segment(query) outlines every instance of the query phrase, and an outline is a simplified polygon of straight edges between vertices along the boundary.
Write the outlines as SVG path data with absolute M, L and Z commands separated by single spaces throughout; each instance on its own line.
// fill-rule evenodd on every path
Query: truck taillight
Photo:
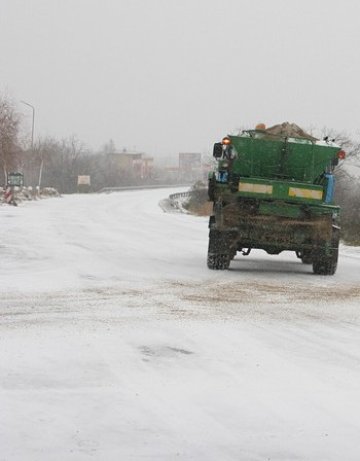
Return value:
M 341 160 L 345 159 L 346 155 L 346 154 L 344 150 L 340 150 L 339 152 L 338 150 L 337 157 L 340 161 Z
M 231 143 L 231 141 L 229 137 L 224 137 L 222 140 L 222 144 L 225 145 L 230 145 Z

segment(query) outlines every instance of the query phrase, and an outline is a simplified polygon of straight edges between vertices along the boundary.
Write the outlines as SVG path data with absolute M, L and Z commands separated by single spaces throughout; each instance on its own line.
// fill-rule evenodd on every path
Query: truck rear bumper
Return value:
M 323 246 L 325 242 L 330 242 L 332 237 L 333 229 L 333 221 L 331 216 L 318 216 L 311 218 L 302 220 L 289 218 L 257 215 L 253 216 L 247 215 L 240 215 L 236 216 L 232 213 L 227 214 L 225 207 L 220 218 L 216 217 L 211 227 L 227 233 L 231 236 L 232 247 L 239 249 L 244 248 L 259 248 L 271 252 L 277 253 L 284 250 L 295 250 L 293 251 L 312 249 Z

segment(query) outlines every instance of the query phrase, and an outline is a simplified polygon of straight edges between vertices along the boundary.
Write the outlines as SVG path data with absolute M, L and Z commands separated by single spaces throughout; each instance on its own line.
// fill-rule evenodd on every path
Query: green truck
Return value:
M 215 144 L 213 154 L 217 161 L 217 169 L 209 174 L 208 195 L 213 204 L 213 212 L 209 222 L 209 242 L 207 264 L 210 269 L 224 270 L 229 268 L 230 262 L 238 252 L 248 256 L 252 249 L 263 249 L 269 254 L 276 255 L 283 251 L 294 251 L 304 264 L 312 264 L 314 274 L 334 275 L 337 265 L 340 232 L 339 217 L 340 210 L 333 200 L 335 181 L 333 173 L 335 167 L 346 155 L 339 145 L 327 138 L 320 141 L 306 133 L 298 126 L 287 122 L 267 129 L 261 124 L 254 130 L 247 130 L 236 136 L 228 135 L 220 142 Z

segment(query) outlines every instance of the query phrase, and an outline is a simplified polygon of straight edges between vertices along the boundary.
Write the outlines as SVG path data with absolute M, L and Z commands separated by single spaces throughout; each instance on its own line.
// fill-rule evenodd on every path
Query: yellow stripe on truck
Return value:
M 272 194 L 273 190 L 273 185 L 248 183 L 240 182 L 239 185 L 239 192 L 257 193 L 268 194 Z
M 290 197 L 294 197 L 310 199 L 322 200 L 323 191 L 321 190 L 305 189 L 301 188 L 289 187 L 289 191 L 288 194 Z

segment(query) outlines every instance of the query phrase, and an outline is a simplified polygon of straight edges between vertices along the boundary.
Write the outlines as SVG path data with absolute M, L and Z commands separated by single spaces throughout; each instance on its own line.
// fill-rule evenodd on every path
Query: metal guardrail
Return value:
M 171 209 L 174 210 L 181 212 L 185 212 L 183 205 L 183 199 L 190 197 L 191 193 L 191 191 L 184 191 L 186 192 L 182 192 L 171 194 L 169 195 L 168 200 L 168 205 L 169 203 Z
M 169 198 L 172 201 L 181 198 L 189 197 L 191 195 L 191 191 L 185 191 L 187 192 L 183 192 L 171 194 L 170 193 Z
M 207 189 L 203 188 L 205 189 L 190 190 L 188 191 L 171 194 L 169 196 L 169 200 L 170 204 L 173 208 L 182 209 L 183 209 L 183 201 L 180 199 L 190 198 L 194 193 L 199 192 L 207 191 Z

